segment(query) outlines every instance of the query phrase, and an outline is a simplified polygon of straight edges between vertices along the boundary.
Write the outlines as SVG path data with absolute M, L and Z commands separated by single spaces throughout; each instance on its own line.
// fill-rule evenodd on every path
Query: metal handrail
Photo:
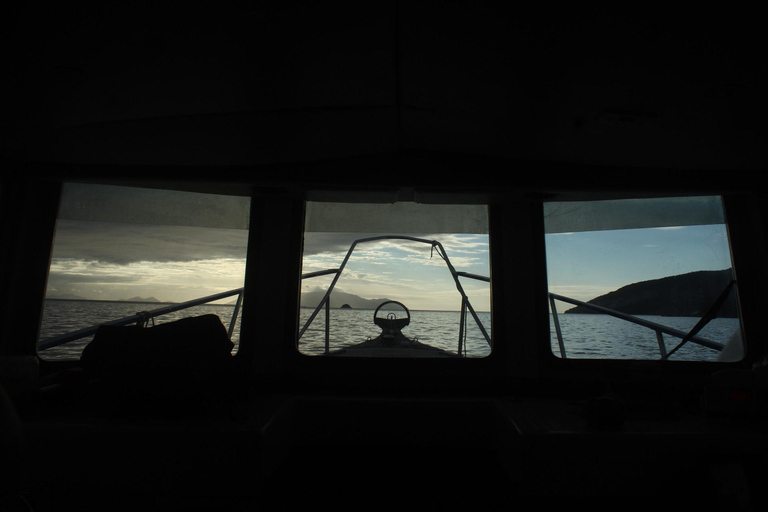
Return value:
M 242 302 L 243 288 L 236 289 L 180 303 L 173 304 L 145 312 L 139 312 L 130 316 L 102 323 L 61 335 L 50 337 L 38 343 L 38 351 L 44 350 L 71 342 L 95 334 L 99 327 L 103 325 L 126 325 L 135 324 L 145 328 L 150 320 L 163 315 L 236 295 L 238 296 L 228 330 L 228 335 L 231 339 Z
M 595 311 L 605 314 L 654 330 L 656 335 L 660 353 L 662 358 L 667 358 L 667 352 L 663 337 L 664 333 L 678 338 L 685 339 L 690 335 L 688 333 L 637 317 L 597 305 L 588 303 L 553 293 L 549 293 L 549 298 L 557 337 L 562 358 L 566 358 L 564 344 L 560 327 L 558 313 L 555 304 L 555 300 L 559 300 L 565 302 L 578 306 L 582 306 Z M 722 351 L 724 347 L 723 344 L 695 336 L 687 338 L 689 341 L 717 351 Z
M 302 275 L 302 280 L 315 277 L 334 274 L 334 278 L 320 302 L 316 307 L 298 334 L 297 343 L 308 329 L 321 309 L 325 306 L 325 352 L 329 352 L 329 318 L 330 296 L 348 261 L 357 244 L 388 239 L 406 240 L 429 244 L 445 262 L 453 278 L 458 291 L 462 299 L 460 326 L 464 326 L 466 311 L 469 311 L 488 344 L 492 347 L 492 340 L 471 304 L 460 282 L 459 277 L 463 277 L 490 282 L 490 278 L 469 273 L 456 271 L 449 259 L 442 244 L 438 241 L 402 235 L 384 235 L 355 240 L 350 246 L 339 268 L 323 270 Z M 462 353 L 463 333 L 460 327 L 458 354 Z

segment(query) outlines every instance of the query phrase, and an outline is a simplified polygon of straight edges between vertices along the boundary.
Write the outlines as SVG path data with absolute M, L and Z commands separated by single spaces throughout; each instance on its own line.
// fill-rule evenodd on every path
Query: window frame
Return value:
M 49 298 L 47 292 L 57 231 L 61 220 L 95 221 L 101 223 L 124 223 L 121 219 L 125 212 L 121 205 L 113 205 L 103 201 L 91 201 L 88 193 L 83 194 L 82 190 L 75 192 L 69 203 L 63 201 L 68 185 L 75 187 L 91 187 L 103 187 L 107 190 L 125 189 L 130 193 L 157 195 L 171 192 L 174 206 L 189 206 L 191 201 L 203 199 L 206 204 L 212 196 L 228 195 L 209 191 L 190 191 L 180 187 L 153 187 L 149 184 L 119 184 L 75 181 L 66 180 L 57 183 L 57 196 L 56 207 L 51 212 L 51 232 L 47 263 L 43 272 L 44 282 L 39 315 L 35 324 L 37 331 L 34 342 L 34 351 L 36 359 L 45 366 L 69 365 L 77 364 L 79 357 L 46 357 L 45 351 L 94 335 L 99 324 L 92 324 L 76 330 L 42 339 L 40 335 L 44 320 L 44 304 Z M 231 320 L 224 324 L 229 336 L 233 335 L 238 318 L 241 314 L 244 285 L 239 288 L 225 292 L 216 293 L 182 302 L 158 303 L 159 308 L 145 302 L 147 310 L 123 317 L 111 319 L 105 322 L 114 325 L 136 325 L 149 326 L 155 324 L 155 318 L 197 306 L 204 306 L 214 301 L 236 296 Z M 151 224 L 215 229 L 220 228 L 222 223 L 232 223 L 232 217 L 225 214 L 211 220 L 208 216 L 198 217 L 204 222 L 196 224 L 187 222 L 167 224 L 160 222 L 142 208 L 137 208 L 138 217 L 146 220 L 133 221 L 136 225 Z M 104 219 L 90 217 L 97 209 L 100 215 L 102 208 L 109 210 Z M 241 218 L 237 222 L 236 229 L 249 230 Z M 233 356 L 238 352 L 239 343 L 234 345 Z M 172 217 L 179 218 L 178 211 L 174 210 Z M 121 303 L 123 301 L 112 299 L 107 302 Z M 218 213 L 230 211 L 221 208 Z M 157 201 L 167 209 L 167 204 Z M 125 304 L 137 304 L 126 300 Z M 83 203 L 92 203 L 87 207 Z
M 278 261 L 271 258 L 260 261 L 249 255 L 246 271 L 246 296 L 251 308 L 258 309 L 265 307 L 274 312 L 281 310 L 284 314 L 286 328 L 269 328 L 269 335 L 259 337 L 263 340 L 282 340 L 279 344 L 269 341 L 255 343 L 254 367 L 259 375 L 284 382 L 305 382 L 308 378 L 317 389 L 351 379 L 360 390 L 377 391 L 385 390 L 394 392 L 414 389 L 442 391 L 486 387 L 490 381 L 510 372 L 507 367 L 510 351 L 494 342 L 493 351 L 485 358 L 345 358 L 319 357 L 300 353 L 296 346 L 296 334 L 299 328 L 299 311 L 301 284 L 305 207 L 308 200 L 317 200 L 313 194 L 304 191 L 297 193 L 260 194 L 253 197 L 249 248 L 262 246 L 272 233 L 280 233 L 289 244 L 299 249 Z M 495 261 L 500 261 L 500 252 L 494 246 L 494 233 L 504 226 L 498 220 L 497 206 L 487 196 L 478 201 L 475 197 L 470 204 L 485 204 L 488 208 L 488 228 L 491 274 L 491 331 L 495 340 L 505 332 L 504 318 L 492 313 L 497 302 L 495 275 L 504 273 L 493 270 Z M 249 289 L 260 289 L 279 284 L 289 289 L 284 299 L 270 305 L 263 299 L 254 299 Z M 331 196 L 336 200 L 340 197 L 349 201 L 364 203 L 371 197 L 365 195 L 334 192 Z M 269 225 L 257 218 L 262 209 L 275 211 L 277 224 Z M 243 317 L 242 332 L 251 335 L 257 328 Z M 455 198 L 439 197 L 440 204 L 467 204 Z M 256 268 L 265 264 L 273 265 L 270 273 L 257 272 Z M 241 353 L 247 353 L 241 343 Z M 268 359 L 274 364 L 264 364 Z
M 661 381 L 685 386 L 699 383 L 716 372 L 726 369 L 750 369 L 765 357 L 759 340 L 749 334 L 761 320 L 762 315 L 758 308 L 764 300 L 761 286 L 768 285 L 768 273 L 760 261 L 761 255 L 768 254 L 768 246 L 762 227 L 766 225 L 760 196 L 747 191 L 729 191 L 722 188 L 715 187 L 686 193 L 673 191 L 662 194 L 628 194 L 620 191 L 583 194 L 578 192 L 566 193 L 538 200 L 538 212 L 542 221 L 541 229 L 537 233 L 539 253 L 542 258 L 546 257 L 543 223 L 543 203 L 555 197 L 559 200 L 574 198 L 578 200 L 595 200 L 652 197 L 671 197 L 695 195 L 716 195 L 722 197 L 725 220 L 734 272 L 738 285 L 738 302 L 744 347 L 743 360 L 730 362 L 721 361 L 649 360 L 625 359 L 563 359 L 552 353 L 549 323 L 549 319 L 541 314 L 538 319 L 538 335 L 536 365 L 538 376 L 546 382 L 561 382 L 573 379 L 580 381 L 601 381 L 618 379 L 629 384 L 647 384 L 649 375 L 665 376 Z M 542 259 L 539 269 L 544 275 L 540 280 L 539 286 L 546 292 L 548 287 L 546 276 L 546 261 Z M 540 309 L 548 309 L 546 293 L 539 294 Z
M 642 198 L 633 198 L 627 201 L 593 199 L 588 201 L 567 202 L 544 202 L 545 211 L 556 213 L 558 208 L 566 208 L 566 217 L 561 216 L 550 218 L 545 214 L 545 225 L 550 221 L 554 226 L 548 226 L 545 236 L 566 235 L 570 237 L 583 235 L 592 238 L 614 232 L 638 234 L 631 230 L 642 228 L 697 228 L 701 226 L 726 226 L 727 261 L 722 261 L 729 266 L 721 270 L 733 275 L 733 265 L 725 220 L 725 208 L 722 196 L 716 195 L 700 196 L 681 196 Z M 554 331 L 552 341 L 552 350 L 557 357 L 569 358 L 565 345 L 569 337 L 561 328 L 561 320 L 565 319 L 563 308 L 574 307 L 599 312 L 609 316 L 655 333 L 660 358 L 667 359 L 687 343 L 694 344 L 722 352 L 729 340 L 712 342 L 698 332 L 718 316 L 727 298 L 729 305 L 735 305 L 737 314 L 734 318 L 738 321 L 737 333 L 741 335 L 741 319 L 738 309 L 738 293 L 734 277 L 709 306 L 710 311 L 705 312 L 690 332 L 642 318 L 643 314 L 632 314 L 603 307 L 591 301 L 608 295 L 606 293 L 589 300 L 563 296 L 550 288 L 550 268 L 559 253 L 547 243 L 548 299 Z M 600 360 L 611 360 L 622 359 L 640 361 L 654 358 L 626 357 L 606 355 L 591 357 Z M 608 292 L 615 293 L 623 288 L 657 280 L 662 278 L 649 277 Z M 611 268 L 625 269 L 624 261 L 618 259 Z M 706 269 L 694 268 L 669 277 L 678 277 L 688 273 Z M 567 217 L 573 211 L 579 215 L 573 219 Z M 691 252 L 696 252 L 697 247 L 691 247 Z M 655 238 L 648 242 L 656 243 Z M 700 359 L 683 359 L 693 361 Z

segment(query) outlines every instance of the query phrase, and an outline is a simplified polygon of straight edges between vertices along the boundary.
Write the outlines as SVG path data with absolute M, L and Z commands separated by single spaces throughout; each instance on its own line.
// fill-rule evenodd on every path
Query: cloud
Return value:
M 219 259 L 213 260 L 186 262 L 137 262 L 124 265 L 107 264 L 96 261 L 70 260 L 53 261 L 48 281 L 48 297 L 54 297 L 72 294 L 85 298 L 122 299 L 136 295 L 152 295 L 162 300 L 175 301 L 188 300 L 242 287 L 245 263 L 243 259 Z
M 153 295 L 162 300 L 186 300 L 242 286 L 247 245 L 247 230 L 64 220 L 60 220 L 57 229 L 49 279 L 49 293 L 82 295 L 88 298 L 121 298 L 137 295 Z M 455 295 L 455 289 L 444 262 L 429 244 L 399 239 L 386 239 L 359 244 L 342 276 L 343 284 L 350 291 L 366 298 L 375 293 L 420 295 L 442 282 L 447 283 L 448 292 Z M 359 233 L 305 233 L 303 273 L 338 268 L 352 243 L 356 240 L 378 235 Z M 488 235 L 428 235 L 413 235 L 428 240 L 436 239 L 442 242 L 456 269 L 479 273 L 488 272 Z M 328 276 L 305 281 L 304 286 L 329 285 L 332 278 Z M 468 268 L 482 262 L 486 265 L 480 272 Z
M 456 309 L 459 295 L 445 262 L 428 243 L 394 238 L 378 240 L 357 245 L 339 281 L 339 286 L 356 295 L 369 298 L 386 296 L 405 301 L 411 307 L 426 309 Z M 361 233 L 308 233 L 305 238 L 303 269 L 304 273 L 339 267 L 352 242 L 369 236 Z M 440 241 L 456 269 L 489 275 L 488 235 L 412 235 L 419 239 Z M 489 306 L 489 293 L 487 283 L 480 286 L 473 282 L 463 284 L 476 297 L 478 304 L 486 310 Z M 330 283 L 332 276 L 321 277 L 303 282 L 305 293 L 321 281 L 326 286 Z
M 365 238 L 383 236 L 379 234 L 353 233 L 320 233 L 313 232 L 305 234 L 304 243 L 304 257 L 330 253 L 345 255 L 354 241 Z M 451 258 L 458 254 L 476 254 L 488 251 L 488 235 L 438 234 L 414 234 L 409 236 L 430 241 L 439 241 Z M 356 246 L 355 252 L 371 251 L 394 248 L 413 253 L 423 254 L 424 251 L 430 251 L 430 246 L 421 242 L 393 238 L 361 243 Z
M 247 230 L 205 228 L 182 226 L 147 225 L 60 220 L 57 226 L 53 255 L 54 260 L 71 260 L 98 261 L 105 264 L 125 265 L 143 261 L 165 262 L 206 260 L 222 258 L 245 258 L 247 243 Z
M 241 287 L 243 282 L 247 242 L 247 230 L 230 229 L 59 220 L 57 228 L 48 280 L 48 296 L 67 296 L 71 294 L 86 298 L 119 299 L 137 295 L 153 295 L 163 300 L 187 300 Z

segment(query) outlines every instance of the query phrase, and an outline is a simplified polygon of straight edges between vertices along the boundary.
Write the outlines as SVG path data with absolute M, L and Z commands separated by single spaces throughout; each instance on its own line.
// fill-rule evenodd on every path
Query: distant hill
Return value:
M 732 278 L 732 269 L 716 271 L 700 271 L 630 284 L 617 290 L 588 301 L 589 303 L 632 315 L 691 316 L 700 317 L 706 313 L 724 290 Z M 722 317 L 739 317 L 735 291 L 733 289 L 728 298 L 721 308 L 717 316 Z M 578 306 L 564 312 L 570 314 L 591 314 L 600 313 L 583 306 Z
M 330 299 L 330 307 L 335 309 L 344 306 L 355 309 L 366 309 L 375 310 L 380 304 L 389 300 L 385 298 L 373 299 L 366 299 L 356 295 L 348 293 L 335 289 L 332 293 Z M 313 290 L 313 291 L 301 293 L 301 306 L 306 307 L 315 308 L 320 303 L 326 292 L 325 290 Z

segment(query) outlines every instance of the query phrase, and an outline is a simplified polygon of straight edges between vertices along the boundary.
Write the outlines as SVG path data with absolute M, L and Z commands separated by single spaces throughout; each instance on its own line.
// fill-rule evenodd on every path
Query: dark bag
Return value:
M 81 363 L 86 374 L 93 384 L 95 398 L 100 402 L 101 410 L 131 414 L 141 412 L 166 416 L 209 414 L 219 410 L 228 403 L 233 389 L 233 345 L 224 326 L 217 315 L 201 315 L 147 328 L 135 326 L 101 326 L 81 354 Z

